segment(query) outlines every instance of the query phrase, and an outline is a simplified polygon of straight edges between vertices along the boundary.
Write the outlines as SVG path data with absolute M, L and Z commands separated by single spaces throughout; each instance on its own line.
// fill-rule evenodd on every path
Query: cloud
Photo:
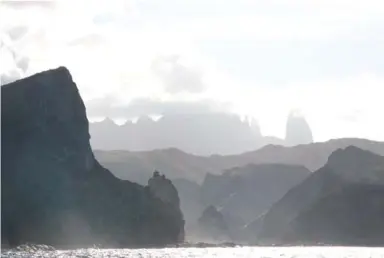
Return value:
M 228 112 L 230 105 L 227 103 L 219 103 L 213 100 L 205 99 L 198 101 L 184 102 L 186 101 L 165 101 L 154 99 L 145 98 L 132 100 L 128 105 L 116 105 L 116 99 L 110 96 L 100 99 L 96 99 L 92 100 L 87 103 L 87 113 L 89 117 L 101 117 L 120 118 L 130 119 L 136 117 L 148 115 L 159 115 L 182 114 L 196 114 L 218 112 Z
M 262 111 L 258 113 L 261 129 L 280 137 L 284 134 L 282 122 L 287 113 L 288 109 L 294 107 L 302 111 L 313 130 L 314 137 L 316 141 L 324 141 L 332 138 L 349 137 L 360 137 L 375 140 L 384 140 L 384 121 L 381 117 L 384 106 L 382 99 L 384 95 L 384 78 L 373 73 L 364 73 L 344 78 L 333 78 L 314 81 L 306 81 L 290 83 L 283 89 L 273 90 L 259 89 L 259 91 L 249 92 L 250 96 L 258 94 L 259 96 L 254 101 L 254 109 Z M 253 100 L 243 99 L 249 103 Z M 268 113 L 263 111 L 268 109 Z
M 3 74 L 1 74 L 0 77 L 0 85 L 4 85 L 15 81 L 21 78 L 22 76 L 19 74 L 15 72 L 11 72 L 13 73 Z
M 198 0 L 187 3 L 169 0 L 163 1 L 160 6 L 153 0 L 148 0 L 145 6 L 151 7 L 156 5 L 156 13 L 150 12 L 154 16 L 153 24 L 154 30 L 162 28 L 184 38 L 188 38 L 197 41 L 213 40 L 232 41 L 250 40 L 254 41 L 297 40 L 329 40 L 346 37 L 355 37 L 358 32 L 359 28 L 383 21 L 384 5 L 380 0 L 370 0 L 362 2 L 358 0 L 350 1 L 340 0 L 310 1 L 296 0 L 256 1 L 242 0 L 234 2 L 230 0 L 216 1 L 209 1 Z
M 30 8 L 35 8 L 33 7 L 41 8 L 45 8 L 50 9 L 54 8 L 54 7 L 56 3 L 55 1 L 39 1 L 27 0 L 23 1 L 7 0 L 3 0 L 1 3 L 3 6 L 17 9 Z
M 70 46 L 82 46 L 91 47 L 99 45 L 105 43 L 105 40 L 103 36 L 97 33 L 90 33 L 90 34 L 77 38 L 67 44 Z
M 29 66 L 29 58 L 25 56 L 19 54 L 13 47 L 13 42 L 11 36 L 8 34 L 3 34 L 3 32 L 0 36 L 0 55 L 1 59 L 0 66 L 0 86 L 14 81 L 20 79 L 25 76 L 25 74 Z
M 182 58 L 178 55 L 172 55 L 174 56 L 163 57 L 159 57 L 154 60 L 152 64 L 152 69 L 154 73 L 160 77 L 163 81 L 165 88 L 165 90 L 169 93 L 189 92 L 190 93 L 200 93 L 205 90 L 206 85 L 204 85 L 202 75 L 203 77 L 202 71 L 195 67 L 189 67 L 182 63 Z
M 23 36 L 28 32 L 28 27 L 26 26 L 14 26 L 16 27 L 11 27 L 7 32 L 10 38 L 10 39 L 14 41 L 19 39 Z
M 206 112 L 212 109 L 231 111 L 256 117 L 260 121 L 263 134 L 283 136 L 286 117 L 291 108 L 300 108 L 309 120 L 316 140 L 324 140 L 335 137 L 357 136 L 384 140 L 383 126 L 379 118 L 384 107 L 377 98 L 383 95 L 382 89 L 384 74 L 382 63 L 383 49 L 384 6 L 381 0 L 335 0 L 309 1 L 303 0 L 273 0 L 269 1 L 231 0 L 216 1 L 204 0 L 186 1 L 168 0 L 160 1 L 154 0 L 68 1 L 0 1 L 1 52 L 0 75 L 4 83 L 44 70 L 63 65 L 69 68 L 86 104 L 89 116 L 136 116 L 143 113 Z M 223 106 L 219 103 L 231 103 Z

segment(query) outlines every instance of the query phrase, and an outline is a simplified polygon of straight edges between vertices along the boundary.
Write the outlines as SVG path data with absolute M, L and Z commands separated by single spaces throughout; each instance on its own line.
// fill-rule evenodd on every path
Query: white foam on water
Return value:
M 88 249 L 66 250 L 57 250 L 49 251 L 45 250 L 37 251 L 16 251 L 10 250 L 2 253 L 0 257 L 30 257 L 55 258 L 78 257 L 87 258 L 100 257 L 119 258 L 123 257 L 132 258 L 195 258 L 199 257 L 204 258 L 263 258 L 384 258 L 384 248 L 352 247 L 247 247 L 221 248 L 174 248 L 152 249 Z

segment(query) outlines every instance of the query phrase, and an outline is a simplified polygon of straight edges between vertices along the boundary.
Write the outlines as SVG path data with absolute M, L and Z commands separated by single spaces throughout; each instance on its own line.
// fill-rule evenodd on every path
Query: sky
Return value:
M 86 104 L 89 120 L 108 116 L 115 119 L 128 119 L 147 114 L 155 114 L 222 111 L 230 112 L 257 119 L 264 135 L 284 137 L 287 115 L 293 110 L 299 110 L 306 118 L 312 129 L 315 141 L 344 137 L 357 137 L 384 141 L 384 2 L 380 0 L 275 0 L 117 0 L 7 1 L 1 0 L 0 5 L 0 25 L 1 35 L 0 58 L 0 74 L 2 84 L 45 70 L 65 65 L 70 71 Z

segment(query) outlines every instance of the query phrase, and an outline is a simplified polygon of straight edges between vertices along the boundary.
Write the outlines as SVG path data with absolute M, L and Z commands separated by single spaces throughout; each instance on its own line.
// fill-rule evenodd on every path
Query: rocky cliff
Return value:
M 197 222 L 197 224 L 194 230 L 192 240 L 196 240 L 211 243 L 224 242 L 228 242 L 232 241 L 231 233 L 225 220 L 224 215 L 213 206 L 209 205 L 203 212 Z
M 322 243 L 336 245 L 375 245 L 380 246 L 384 245 L 384 157 L 351 146 L 342 150 L 338 150 L 331 154 L 326 165 L 314 173 L 300 184 L 292 189 L 279 201 L 274 205 L 262 219 L 259 239 L 262 243 L 289 244 L 313 244 Z
M 170 180 L 165 177 L 165 175 L 161 175 L 158 171 L 153 172 L 153 177 L 149 179 L 148 184 L 150 192 L 159 199 L 166 203 L 168 203 L 172 205 L 176 208 L 180 207 L 180 201 L 177 190 Z
M 96 244 L 112 247 L 154 245 L 164 245 L 181 241 L 180 236 L 183 231 L 184 223 L 179 207 L 162 201 L 153 194 L 150 189 L 128 181 L 119 180 L 95 160 L 89 144 L 88 124 L 84 104 L 67 68 L 60 68 L 44 72 L 1 87 L 1 145 L 2 161 L 1 165 L 2 199 L 1 208 L 2 212 L 1 225 L 2 240 L 7 240 L 10 245 L 18 245 L 26 242 L 59 246 L 86 246 Z
M 155 197 L 159 199 L 164 203 L 172 207 L 173 211 L 181 217 L 183 217 L 180 206 L 180 199 L 176 188 L 173 184 L 172 181 L 166 178 L 165 175 L 160 175 L 159 171 L 155 171 L 152 178 L 149 179 L 148 184 L 149 189 L 150 193 L 154 195 Z M 180 230 L 178 240 L 183 242 L 184 236 L 184 230 Z M 184 220 L 183 223 L 184 226 Z
M 308 144 L 313 142 L 313 137 L 311 129 L 305 118 L 303 116 L 296 112 L 291 112 L 288 117 L 286 127 L 286 132 L 285 141 L 286 145 L 291 146 L 299 145 L 302 144 Z

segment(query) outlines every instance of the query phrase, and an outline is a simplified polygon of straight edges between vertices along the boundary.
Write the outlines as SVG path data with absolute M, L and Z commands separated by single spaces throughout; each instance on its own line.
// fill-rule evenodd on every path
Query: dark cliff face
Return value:
M 314 173 L 300 184 L 292 189 L 278 202 L 270 209 L 263 219 L 261 231 L 259 237 L 259 241 L 266 243 L 312 244 L 321 243 L 337 245 L 375 245 L 380 246 L 384 245 L 384 192 L 384 157 L 351 146 L 343 150 L 338 150 L 331 154 L 326 165 Z
M 85 246 L 95 244 L 110 246 L 163 245 L 180 241 L 180 234 L 183 230 L 184 222 L 179 208 L 163 202 L 152 194 L 147 187 L 118 179 L 105 169 L 95 160 L 89 144 L 88 122 L 86 116 L 85 108 L 76 86 L 66 68 L 57 68 L 1 87 L 1 115 L 2 191 L 2 237 L 12 245 L 28 242 L 58 246 Z
M 165 175 L 160 175 L 158 171 L 155 171 L 152 178 L 148 179 L 148 186 L 150 193 L 167 205 L 172 209 L 174 213 L 179 214 L 180 217 L 184 217 L 183 216 L 180 206 L 180 200 L 177 189 L 173 184 L 172 181 L 166 178 Z M 183 241 L 185 233 L 184 232 L 184 227 L 179 232 L 179 241 Z M 184 221 L 183 224 L 184 226 Z
M 159 199 L 166 203 L 172 204 L 175 208 L 180 207 L 180 201 L 177 190 L 170 180 L 165 177 L 165 175 L 160 175 L 159 171 L 155 171 L 152 178 L 149 179 L 148 184 L 150 192 Z

